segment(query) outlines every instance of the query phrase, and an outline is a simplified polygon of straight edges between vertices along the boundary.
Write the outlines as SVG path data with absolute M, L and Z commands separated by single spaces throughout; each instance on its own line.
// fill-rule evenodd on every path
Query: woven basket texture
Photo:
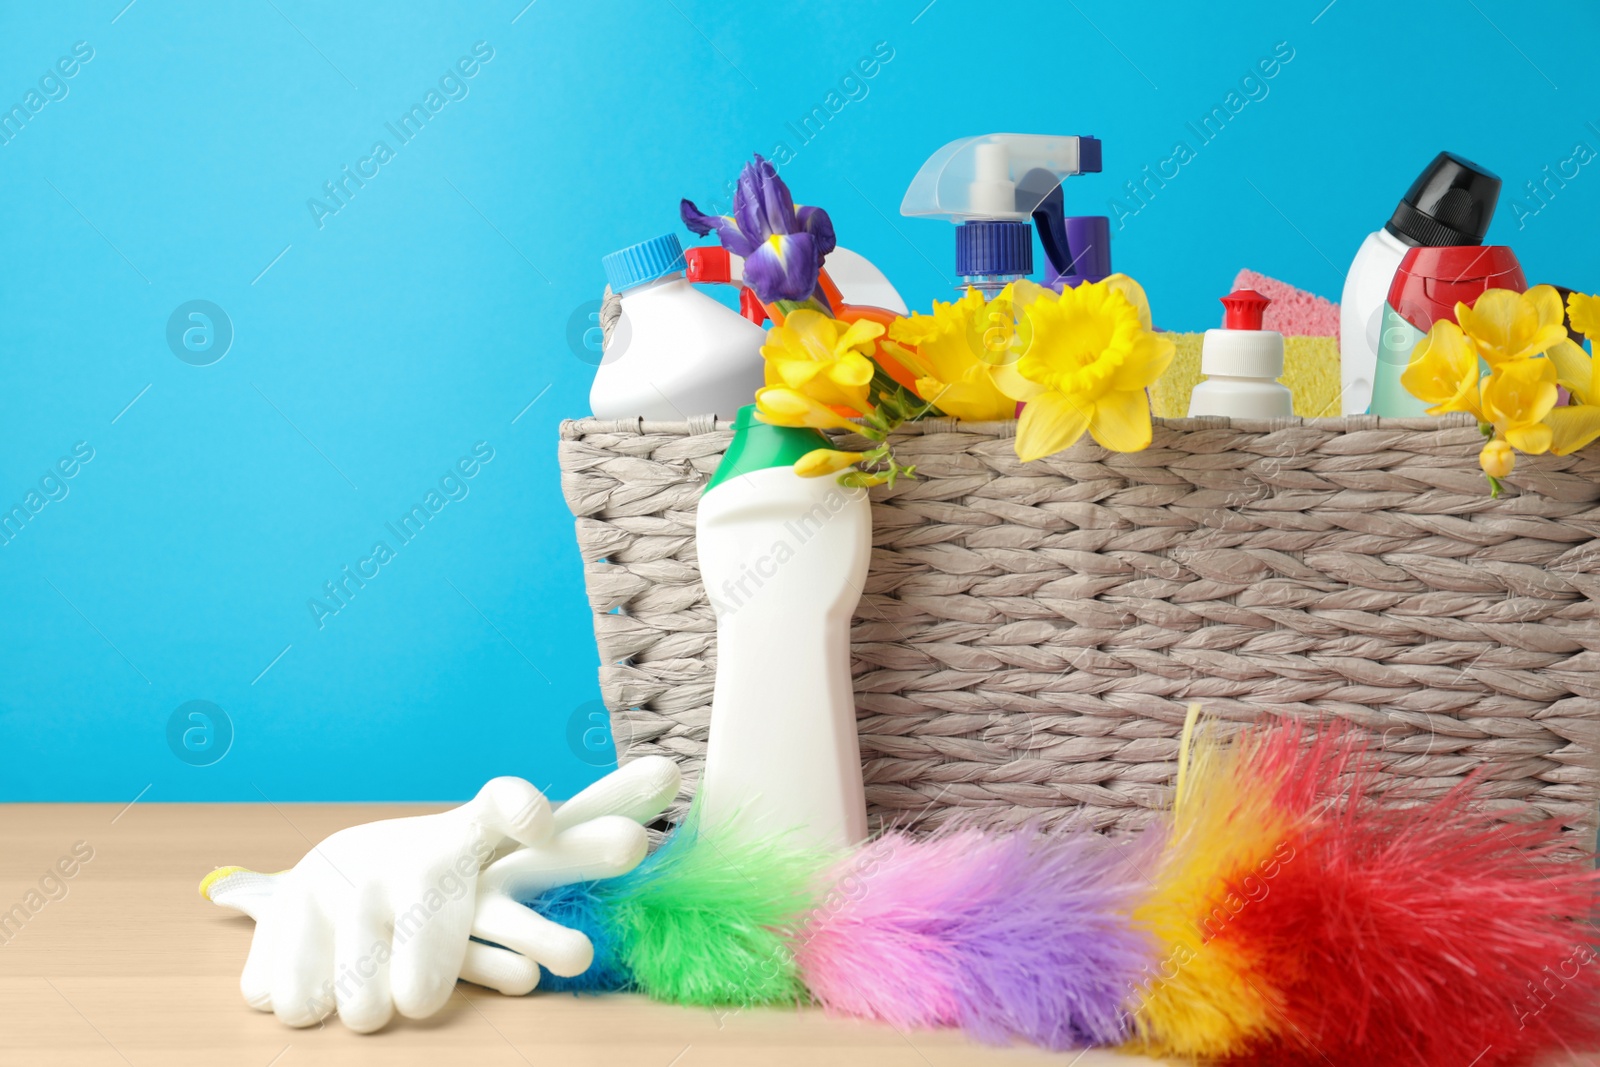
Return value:
M 1061 454 L 1023 465 L 1013 453 L 1015 423 L 918 422 L 896 433 L 896 456 L 917 466 L 919 479 L 873 490 L 873 556 L 852 633 L 854 683 L 869 808 L 874 823 L 928 828 L 961 813 L 991 824 L 1086 822 L 1102 829 L 1144 826 L 1169 799 L 1186 704 L 1198 700 L 1224 732 L 1272 713 L 1343 720 L 1375 735 L 1389 786 L 1402 780 L 1408 797 L 1434 797 L 1476 771 L 1493 803 L 1513 813 L 1562 819 L 1575 849 L 1593 847 L 1600 796 L 1600 457 L 1521 457 L 1501 499 L 1491 500 L 1476 457 L 1483 440 L 1469 416 L 1407 420 L 1360 416 L 1335 419 L 1158 419 L 1148 450 L 1118 455 L 1084 440 Z M 562 487 L 574 516 L 602 665 L 599 679 L 621 758 L 663 752 L 682 762 L 687 803 L 704 757 L 716 659 L 714 615 L 698 573 L 694 535 L 697 500 L 732 436 L 709 417 L 682 423 L 570 421 L 561 426 Z

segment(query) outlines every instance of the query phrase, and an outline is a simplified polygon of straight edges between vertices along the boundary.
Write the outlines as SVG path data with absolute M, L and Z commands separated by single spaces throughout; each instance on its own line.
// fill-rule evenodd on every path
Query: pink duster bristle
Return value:
M 834 887 L 800 933 L 795 954 L 812 995 L 834 1012 L 885 1020 L 899 1027 L 959 1026 L 980 1039 L 1003 1043 L 1017 1036 L 1053 1049 L 1119 1041 L 1125 1028 L 1125 1002 L 1149 956 L 1149 942 L 1128 920 L 1143 881 L 1112 843 L 1089 833 L 1044 834 L 1031 828 L 995 834 L 967 826 L 920 840 L 895 832 L 870 845 L 840 867 Z
M 945 918 L 980 893 L 985 879 L 967 861 L 976 835 L 969 831 L 920 842 L 896 832 L 874 841 L 840 864 L 832 880 L 832 887 L 799 932 L 795 953 L 805 982 L 814 997 L 836 1013 L 884 1020 L 899 1028 L 933 1027 L 955 1019 L 958 982 L 955 950 L 948 937 Z

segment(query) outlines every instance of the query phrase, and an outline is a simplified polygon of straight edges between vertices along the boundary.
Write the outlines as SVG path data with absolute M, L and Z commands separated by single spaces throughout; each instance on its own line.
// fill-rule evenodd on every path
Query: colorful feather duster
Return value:
M 1001 834 L 965 826 L 920 840 L 894 832 L 869 845 L 838 868 L 834 888 L 802 928 L 796 950 L 805 982 L 817 1000 L 835 1012 L 885 1020 L 898 1027 L 960 1026 L 979 1039 L 1005 1043 L 1018 1036 L 1052 1049 L 1116 1042 L 1123 1035 L 1125 999 L 1150 951 L 1149 941 L 1130 924 L 1128 912 L 1143 881 L 1114 843 L 1089 832 L 1048 834 L 1030 828 Z
M 1565 1048 L 1600 1046 L 1600 962 L 1594 918 L 1600 883 L 1591 865 L 1557 861 L 1561 831 L 1550 823 L 1508 824 L 1487 809 L 1475 781 L 1428 802 L 1384 790 L 1375 757 L 1357 732 L 1276 720 L 1225 743 L 1200 726 L 1193 707 L 1183 735 L 1174 810 L 1142 837 L 1119 840 L 1030 828 L 1002 833 L 961 825 L 922 839 L 892 832 L 833 863 L 783 842 L 700 833 L 695 815 L 632 873 L 621 878 L 552 890 L 529 905 L 550 919 L 587 932 L 597 948 L 594 966 L 576 979 L 543 978 L 546 990 L 637 989 L 661 1000 L 702 1005 L 792 1004 L 810 995 L 833 1012 L 884 1020 L 898 1027 L 959 1026 L 978 1039 L 1005 1042 L 1019 1037 L 1052 1049 L 1121 1042 L 1131 1050 L 1158 1055 L 1288 1067 L 1356 1063 L 1378 1067 L 1514 1067 Z

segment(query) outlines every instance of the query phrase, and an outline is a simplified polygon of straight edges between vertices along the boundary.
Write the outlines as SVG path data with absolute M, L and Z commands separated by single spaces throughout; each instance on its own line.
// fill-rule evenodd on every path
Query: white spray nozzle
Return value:
M 976 144 L 974 155 L 975 178 L 969 187 L 969 202 L 973 210 L 987 217 L 1005 217 L 1015 211 L 1015 184 L 1010 177 L 1010 165 L 1007 147 L 1004 142 L 988 142 Z
M 1066 176 L 1101 170 L 1101 144 L 1095 137 L 996 133 L 961 139 L 943 146 L 926 161 L 911 183 L 901 205 L 901 214 L 913 217 L 941 217 L 957 222 L 972 219 L 1025 220 Z

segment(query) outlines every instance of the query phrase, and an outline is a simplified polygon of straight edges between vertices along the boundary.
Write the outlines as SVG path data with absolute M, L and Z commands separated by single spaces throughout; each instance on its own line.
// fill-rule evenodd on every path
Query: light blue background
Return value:
M 1115 237 L 1116 264 L 1144 281 L 1163 326 L 1204 328 L 1237 269 L 1254 267 L 1336 299 L 1347 261 L 1433 152 L 1447 146 L 1500 172 L 1507 186 L 1492 238 L 1515 246 L 1532 279 L 1600 289 L 1600 164 L 1590 163 L 1519 229 L 1509 204 L 1581 142 L 1600 149 L 1600 95 L 1588 43 L 1600 38 L 1595 4 L 1461 0 L 1412 5 L 1366 0 L 1130 4 L 826 3 L 777 7 L 692 0 L 338 4 L 288 1 L 5 4 L 0 19 L 0 102 L 9 108 L 81 40 L 95 55 L 0 153 L 0 503 L 8 510 L 79 440 L 96 455 L 0 554 L 0 796 L 36 800 L 241 799 L 457 799 L 495 773 L 522 772 L 563 796 L 600 773 L 567 744 L 568 719 L 597 694 L 595 645 L 554 456 L 558 420 L 584 414 L 591 368 L 566 343 L 568 317 L 601 289 L 600 255 L 676 226 L 678 196 L 714 203 L 751 150 L 793 152 L 782 171 L 801 201 L 826 206 L 844 243 L 876 260 L 915 307 L 949 294 L 950 228 L 897 215 L 905 185 L 927 154 L 953 138 L 998 129 L 1102 136 L 1107 171 L 1069 182 L 1068 205 L 1090 214 L 1185 139 L 1197 154 Z M 495 450 L 469 488 L 319 631 L 306 602 L 375 541 L 479 440 Z M 168 315 L 192 298 L 220 304 L 237 332 L 226 358 L 202 368 L 177 360 L 164 340 Z M 225 708 L 237 732 L 230 752 L 211 767 L 180 763 L 165 741 L 168 716 L 195 698 Z M 385 130 L 481 40 L 494 56 L 408 145 Z M 1281 43 L 1295 55 L 1210 145 L 1188 130 Z M 306 203 L 382 138 L 396 157 L 319 229 Z M 880 41 L 894 56 L 806 145 L 787 126 L 818 106 Z

